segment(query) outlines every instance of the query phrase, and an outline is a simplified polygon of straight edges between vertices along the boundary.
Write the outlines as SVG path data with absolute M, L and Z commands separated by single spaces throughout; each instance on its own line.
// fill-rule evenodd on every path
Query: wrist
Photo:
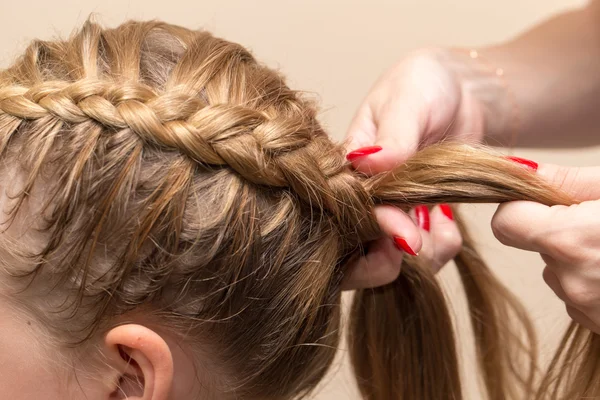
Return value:
M 509 72 L 493 58 L 495 54 L 484 49 L 472 48 L 450 48 L 442 51 L 440 56 L 447 67 L 455 76 L 461 88 L 461 111 L 467 115 L 469 119 L 479 120 L 480 131 L 479 136 L 481 141 L 494 146 L 516 146 L 521 128 L 520 108 L 507 76 Z

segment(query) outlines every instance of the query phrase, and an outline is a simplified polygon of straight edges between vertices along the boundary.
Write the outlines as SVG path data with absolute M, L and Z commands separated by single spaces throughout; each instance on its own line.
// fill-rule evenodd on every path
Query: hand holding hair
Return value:
M 358 109 L 348 131 L 348 148 L 354 168 L 369 175 L 387 171 L 404 162 L 418 150 L 439 141 L 484 142 L 493 146 L 538 146 L 541 142 L 546 146 L 571 147 L 598 144 L 598 135 L 591 135 L 600 124 L 600 76 L 597 66 L 600 61 L 600 36 L 597 22 L 600 17 L 600 1 L 594 0 L 583 7 L 557 15 L 502 43 L 481 49 L 458 49 L 432 48 L 415 51 L 395 65 L 379 78 Z M 368 272 L 362 269 L 368 264 L 372 270 L 375 264 L 379 272 L 386 271 L 390 280 L 399 273 L 398 255 L 393 246 L 377 240 L 370 247 L 367 256 L 360 261 L 361 267 L 355 268 L 359 288 Z M 405 215 L 398 211 L 385 213 L 394 224 L 386 231 L 388 236 L 402 238 L 409 251 L 420 252 L 423 245 L 420 232 Z M 445 254 L 451 254 L 452 244 L 459 241 L 450 229 L 447 240 L 436 240 L 432 243 Z M 586 85 L 578 85 L 583 78 Z
M 410 55 L 386 72 L 375 84 L 359 108 L 349 128 L 347 141 L 348 157 L 354 168 L 363 173 L 371 175 L 388 171 L 401 164 L 414 155 L 419 149 L 441 141 L 467 142 L 476 143 L 482 140 L 484 127 L 494 125 L 500 127 L 503 123 L 499 114 L 495 116 L 497 121 L 485 121 L 484 109 L 488 106 L 466 87 L 466 82 L 475 82 L 496 98 L 502 100 L 504 90 L 498 77 L 490 76 L 488 71 L 475 69 L 463 54 L 441 49 L 424 49 Z M 371 243 L 365 256 L 357 260 L 352 266 L 352 273 L 345 284 L 349 288 L 372 287 L 391 282 L 400 272 L 402 256 L 398 248 L 410 254 L 418 253 L 434 262 L 433 268 L 437 271 L 459 252 L 462 241 L 458 228 L 452 219 L 449 205 L 443 204 L 432 210 L 421 208 L 419 213 L 413 212 L 413 220 L 400 210 L 390 208 L 377 210 L 378 220 L 386 236 Z M 429 229 L 424 229 L 418 217 L 430 219 Z M 393 238 L 402 246 L 394 246 L 389 242 Z
M 523 201 L 510 202 L 500 205 L 492 221 L 494 235 L 505 245 L 539 253 L 546 264 L 543 274 L 545 282 L 565 304 L 568 313 L 574 321 L 600 335 L 600 167 L 571 168 L 545 164 L 541 164 L 537 170 L 539 175 L 582 202 L 570 206 L 560 205 L 549 206 L 533 202 Z
M 386 236 L 370 243 L 365 255 L 352 263 L 347 287 L 368 288 L 392 281 L 385 287 L 359 291 L 353 310 L 357 316 L 351 332 L 354 366 L 365 398 L 392 399 L 399 393 L 411 393 L 404 398 L 461 398 L 453 388 L 436 385 L 437 393 L 431 386 L 440 379 L 423 380 L 418 388 L 411 384 L 422 375 L 406 373 L 421 369 L 421 364 L 397 365 L 397 354 L 413 354 L 422 342 L 441 344 L 445 338 L 430 331 L 435 328 L 426 324 L 427 319 L 444 319 L 430 305 L 420 308 L 410 302 L 437 292 L 426 284 L 436 270 L 429 257 L 401 257 L 390 244 L 389 237 L 399 238 L 407 254 L 433 252 L 427 248 L 443 249 L 436 262 L 440 266 L 454 256 L 470 303 L 477 350 L 488 397 L 494 400 L 514 399 L 567 400 L 600 396 L 599 285 L 598 247 L 600 205 L 595 191 L 600 191 L 597 170 L 559 169 L 541 165 L 539 174 L 504 180 L 508 165 L 481 176 L 481 169 L 490 167 L 487 160 L 477 169 L 467 161 L 453 173 L 439 159 L 449 160 L 461 156 L 426 151 L 432 144 L 452 142 L 483 142 L 495 146 L 550 146 L 573 147 L 598 144 L 598 135 L 590 135 L 600 124 L 600 72 L 600 38 L 597 21 L 600 16 L 600 1 L 596 0 L 581 8 L 555 16 L 513 39 L 481 50 L 424 49 L 413 53 L 385 73 L 369 92 L 350 125 L 347 145 L 348 157 L 355 169 L 370 177 L 410 165 L 413 158 L 429 161 L 410 173 L 389 175 L 429 184 L 438 191 L 457 189 L 456 175 L 462 176 L 457 202 L 503 202 L 494 219 L 494 232 L 504 244 L 539 252 L 547 265 L 544 275 L 546 282 L 567 305 L 567 311 L 573 320 L 539 385 L 535 385 L 537 370 L 535 332 L 519 302 L 498 284 L 476 252 L 459 217 L 456 231 L 446 220 L 429 217 L 433 240 L 429 241 L 420 219 L 418 229 L 405 213 L 409 210 L 377 205 L 375 214 Z M 369 346 L 386 341 L 400 343 L 386 359 L 359 347 L 365 343 Z M 365 327 L 397 323 L 417 320 L 390 340 L 389 332 L 373 332 Z M 531 356 L 530 373 L 518 373 L 512 356 L 522 351 Z M 402 317 L 375 316 L 377 309 L 391 309 L 396 304 Z M 426 204 L 454 202 L 437 191 Z M 534 161 L 512 158 L 523 167 L 536 169 Z M 446 235 L 434 235 L 441 221 L 446 221 Z M 422 202 L 431 194 L 425 190 L 412 192 Z M 432 357 L 425 365 L 443 365 L 439 358 Z M 402 339 L 414 335 L 420 340 L 406 344 Z M 419 207 L 413 212 L 417 217 L 427 215 Z M 506 325 L 515 319 L 520 330 Z M 395 189 L 405 194 L 415 188 Z M 499 193 L 487 192 L 505 186 Z M 399 203 L 410 203 L 405 195 Z M 402 375 L 400 382 L 392 381 Z

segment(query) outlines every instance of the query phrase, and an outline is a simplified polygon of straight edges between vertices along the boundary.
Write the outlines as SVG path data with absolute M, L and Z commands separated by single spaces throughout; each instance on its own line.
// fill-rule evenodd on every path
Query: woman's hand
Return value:
M 356 169 L 368 174 L 387 171 L 402 163 L 422 147 L 446 139 L 477 142 L 482 140 L 484 124 L 487 130 L 503 128 L 502 112 L 496 111 L 492 122 L 486 110 L 503 110 L 504 89 L 500 78 L 483 69 L 466 54 L 443 49 L 420 50 L 393 67 L 379 79 L 365 99 L 355 116 L 348 133 L 348 158 Z M 425 207 L 419 207 L 412 217 L 393 207 L 379 207 L 376 211 L 379 223 L 386 235 L 370 245 L 366 256 L 358 260 L 353 267 L 345 285 L 348 289 L 380 286 L 394 280 L 399 275 L 403 252 L 419 255 L 430 259 L 436 271 L 454 257 L 460 248 L 462 240 L 456 225 L 448 215 L 449 206 L 436 207 L 430 217 Z M 485 92 L 485 102 L 478 97 Z M 498 101 L 498 105 L 491 105 L 492 101 Z M 429 220 L 425 225 L 421 219 Z
M 594 0 L 584 7 L 553 16 L 508 41 L 481 49 L 473 60 L 470 53 L 439 49 L 421 50 L 404 59 L 380 78 L 361 105 L 349 129 L 349 157 L 354 167 L 368 174 L 386 171 L 403 162 L 419 148 L 446 138 L 462 141 L 481 141 L 497 146 L 538 146 L 540 142 L 548 146 L 582 146 L 598 143 L 598 135 L 589 135 L 600 123 L 600 115 L 597 111 L 600 101 L 600 38 L 599 31 L 600 1 Z M 402 255 L 395 253 L 390 238 L 373 243 L 366 258 L 360 260 L 360 267 L 354 268 L 355 274 L 349 277 L 349 287 L 364 285 L 370 268 L 378 268 L 377 278 L 368 281 L 371 287 L 391 282 L 398 274 Z M 405 252 L 419 252 L 425 246 L 417 229 L 405 213 L 396 210 L 383 213 L 391 220 L 380 221 L 388 237 L 398 237 Z M 436 249 L 446 246 L 443 242 L 436 243 Z
M 419 257 L 425 260 L 437 272 L 460 251 L 462 244 L 462 239 L 457 225 L 454 221 L 452 211 L 448 205 L 444 204 L 434 207 L 430 213 L 426 206 L 416 207 L 409 216 L 390 206 L 382 206 L 375 209 L 376 215 L 382 229 L 389 234 L 393 234 L 401 221 L 414 227 L 411 217 L 418 222 L 416 230 L 422 245 Z M 349 272 L 343 284 L 343 289 L 348 290 L 381 286 L 396 279 L 399 274 L 404 250 L 396 241 L 399 237 L 394 238 L 381 238 L 370 245 L 366 256 L 359 259 L 349 267 Z M 406 217 L 409 221 L 403 221 Z
M 502 204 L 498 209 L 492 221 L 494 235 L 505 245 L 540 253 L 546 265 L 543 275 L 545 281 L 561 300 L 565 302 L 567 311 L 573 320 L 600 335 L 600 167 L 588 168 L 568 168 L 549 165 L 540 165 L 537 173 L 583 202 L 572 206 L 556 206 L 548 207 L 537 203 L 521 201 Z
M 465 53 L 443 49 L 419 50 L 391 68 L 374 85 L 355 115 L 348 132 L 349 157 L 355 168 L 366 173 L 375 173 L 388 171 L 414 154 L 419 148 L 450 138 L 458 140 L 480 142 L 483 137 L 484 124 L 489 125 L 491 121 L 486 121 L 485 109 L 487 104 L 477 98 L 480 92 L 486 91 L 485 97 L 501 96 L 504 91 L 501 79 L 484 70 Z M 354 153 L 366 147 L 373 151 L 372 146 L 382 147 L 380 151 L 369 153 L 367 158 L 360 155 L 365 152 Z M 497 93 L 492 90 L 495 84 Z

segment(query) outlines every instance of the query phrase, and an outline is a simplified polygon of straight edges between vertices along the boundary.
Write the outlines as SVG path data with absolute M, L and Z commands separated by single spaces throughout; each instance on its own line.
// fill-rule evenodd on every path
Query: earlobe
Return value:
M 174 366 L 171 351 L 165 340 L 153 330 L 141 325 L 129 324 L 113 328 L 105 337 L 105 345 L 111 365 L 118 373 L 118 381 L 107 399 L 150 400 L 168 400 L 172 387 Z

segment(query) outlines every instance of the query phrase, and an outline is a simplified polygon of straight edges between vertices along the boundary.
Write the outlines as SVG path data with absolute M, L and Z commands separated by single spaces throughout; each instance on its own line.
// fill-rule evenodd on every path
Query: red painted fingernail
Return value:
M 445 216 L 451 220 L 454 220 L 452 208 L 447 204 L 442 204 L 438 207 L 440 207 L 440 209 Z
M 530 160 L 518 157 L 512 156 L 505 157 L 510 160 L 525 166 L 533 170 L 533 171 L 537 171 L 538 167 L 538 163 L 535 162 Z
M 393 239 L 398 249 L 404 251 L 413 256 L 417 255 L 414 251 L 408 244 L 405 239 L 402 238 L 394 235 Z
M 378 152 L 382 150 L 382 147 L 378 146 L 369 146 L 371 147 L 366 147 L 360 148 L 349 153 L 348 153 L 346 157 L 348 161 L 352 161 L 358 158 L 373 154 Z
M 430 231 L 430 215 L 427 206 L 422 205 L 420 206 L 415 207 L 415 213 L 417 218 L 418 224 L 421 228 L 427 231 Z

